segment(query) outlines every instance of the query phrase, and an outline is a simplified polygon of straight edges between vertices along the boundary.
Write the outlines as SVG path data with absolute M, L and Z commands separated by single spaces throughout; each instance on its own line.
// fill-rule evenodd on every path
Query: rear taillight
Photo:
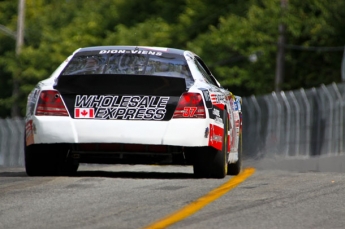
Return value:
M 35 114 L 41 116 L 68 116 L 68 113 L 59 93 L 57 91 L 53 90 L 49 90 L 45 91 L 42 91 L 40 94 Z
M 198 93 L 183 93 L 181 97 L 175 111 L 173 115 L 173 118 L 206 118 L 205 108 L 202 96 Z

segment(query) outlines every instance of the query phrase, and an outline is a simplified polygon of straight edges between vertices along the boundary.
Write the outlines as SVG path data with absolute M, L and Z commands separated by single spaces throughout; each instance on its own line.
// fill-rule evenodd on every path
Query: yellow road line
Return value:
M 175 223 L 184 219 L 193 214 L 204 207 L 211 202 L 215 200 L 237 186 L 244 181 L 249 177 L 255 172 L 255 168 L 247 168 L 241 173 L 219 187 L 213 190 L 204 196 L 200 198 L 188 205 L 166 217 L 161 219 L 150 225 L 144 228 L 147 229 L 152 229 L 165 228 Z

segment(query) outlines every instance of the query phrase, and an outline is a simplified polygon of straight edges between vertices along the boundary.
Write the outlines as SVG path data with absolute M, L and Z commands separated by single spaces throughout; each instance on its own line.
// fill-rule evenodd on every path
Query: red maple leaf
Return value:
M 83 110 L 81 113 L 81 115 L 85 116 L 89 113 L 85 110 Z

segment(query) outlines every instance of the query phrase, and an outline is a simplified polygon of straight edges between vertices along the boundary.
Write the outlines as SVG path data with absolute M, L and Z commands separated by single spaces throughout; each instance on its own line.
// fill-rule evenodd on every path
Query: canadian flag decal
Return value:
M 94 108 L 75 108 L 74 117 L 77 118 L 94 118 Z

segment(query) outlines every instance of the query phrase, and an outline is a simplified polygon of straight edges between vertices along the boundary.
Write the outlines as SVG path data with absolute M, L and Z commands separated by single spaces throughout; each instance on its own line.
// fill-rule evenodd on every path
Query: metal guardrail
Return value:
M 24 164 L 24 119 L 11 119 L 0 119 L 0 166 L 23 166 Z
M 298 90 L 276 93 L 274 92 L 270 94 L 262 96 L 253 96 L 243 98 L 242 108 L 243 112 L 243 152 L 245 157 L 257 158 L 266 157 L 272 157 L 307 158 L 313 156 L 321 156 L 344 155 L 345 103 L 345 84 L 333 84 L 329 85 L 322 85 L 318 88 L 314 88 L 306 90 L 302 89 Z M 0 166 L 24 166 L 24 147 L 23 143 L 24 135 L 24 119 L 0 119 Z
M 243 149 L 246 156 L 259 158 L 264 156 L 295 157 L 328 156 L 344 154 L 344 124 L 345 88 L 345 84 L 333 84 L 327 85 L 322 85 L 318 88 L 314 88 L 306 90 L 302 89 L 298 90 L 277 93 L 273 92 L 270 94 L 256 97 L 254 96 L 243 98 Z

